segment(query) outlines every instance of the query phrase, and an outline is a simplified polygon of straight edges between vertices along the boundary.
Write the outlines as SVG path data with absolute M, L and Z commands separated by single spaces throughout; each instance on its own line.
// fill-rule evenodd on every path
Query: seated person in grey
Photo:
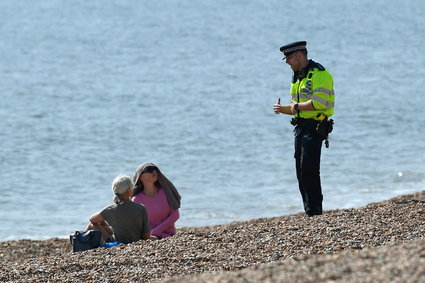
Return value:
M 133 181 L 129 176 L 119 175 L 114 180 L 112 184 L 112 190 L 115 195 L 113 199 L 115 203 L 106 207 L 101 211 L 92 215 L 89 219 L 90 221 L 85 230 L 100 230 L 102 233 L 102 243 L 108 240 L 117 241 L 121 242 L 125 244 L 137 241 L 143 239 L 156 239 L 156 237 L 150 235 L 150 229 L 147 212 L 144 206 L 138 203 L 132 202 L 130 198 L 132 197 L 134 185 Z

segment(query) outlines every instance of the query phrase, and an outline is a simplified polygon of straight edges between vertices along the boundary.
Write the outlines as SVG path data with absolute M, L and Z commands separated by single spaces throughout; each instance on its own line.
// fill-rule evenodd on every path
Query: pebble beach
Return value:
M 322 216 L 306 217 L 303 213 L 271 218 L 264 218 L 221 225 L 198 227 L 187 227 L 179 229 L 176 235 L 168 239 L 143 241 L 111 248 L 101 248 L 72 254 L 69 238 L 56 238 L 42 241 L 26 240 L 0 242 L 0 282 L 204 282 L 386 282 L 425 282 L 425 191 L 397 197 L 358 208 L 325 211 Z

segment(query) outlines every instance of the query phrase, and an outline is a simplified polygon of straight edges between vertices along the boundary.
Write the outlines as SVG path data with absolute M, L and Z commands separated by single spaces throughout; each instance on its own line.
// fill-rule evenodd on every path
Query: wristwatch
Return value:
M 298 111 L 299 109 L 299 105 L 297 102 L 294 106 L 294 109 Z

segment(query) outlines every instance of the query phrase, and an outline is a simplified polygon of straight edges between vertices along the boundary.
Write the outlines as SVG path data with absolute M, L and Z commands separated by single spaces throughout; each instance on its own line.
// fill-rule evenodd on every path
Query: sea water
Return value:
M 314 2 L 298 1 L 186 1 L 56 1 L 52 0 L 30 1 L 21 0 L 0 2 L 0 241 L 20 239 L 42 239 L 68 236 L 72 231 L 84 229 L 90 215 L 112 203 L 111 181 L 120 173 L 132 176 L 139 163 L 154 162 L 178 188 L 183 198 L 177 227 L 209 225 L 266 217 L 286 215 L 303 211 L 295 173 L 293 154 L 293 134 L 289 116 L 273 114 L 273 105 L 279 96 L 285 103 L 290 101 L 289 89 L 292 72 L 282 59 L 279 47 L 293 41 L 308 40 L 309 57 L 322 64 L 334 75 L 336 96 L 334 132 L 330 135 L 330 149 L 323 148 L 321 170 L 325 210 L 357 207 L 396 196 L 425 189 L 423 82 L 425 71 L 424 2 L 419 0 L 399 2 L 394 0 L 350 1 L 327 0 Z

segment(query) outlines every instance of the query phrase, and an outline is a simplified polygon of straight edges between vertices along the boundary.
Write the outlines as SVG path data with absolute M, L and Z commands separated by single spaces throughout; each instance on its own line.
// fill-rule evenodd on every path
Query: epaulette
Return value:
M 322 71 L 327 70 L 319 63 L 315 62 L 316 66 L 319 70 L 320 71 Z
M 292 83 L 295 83 L 298 79 L 301 80 L 303 79 L 309 74 L 308 78 L 311 79 L 312 75 L 311 71 L 316 68 L 320 71 L 322 71 L 326 70 L 321 64 L 314 61 L 310 59 L 308 64 L 304 69 L 297 71 L 296 70 L 293 74 Z

